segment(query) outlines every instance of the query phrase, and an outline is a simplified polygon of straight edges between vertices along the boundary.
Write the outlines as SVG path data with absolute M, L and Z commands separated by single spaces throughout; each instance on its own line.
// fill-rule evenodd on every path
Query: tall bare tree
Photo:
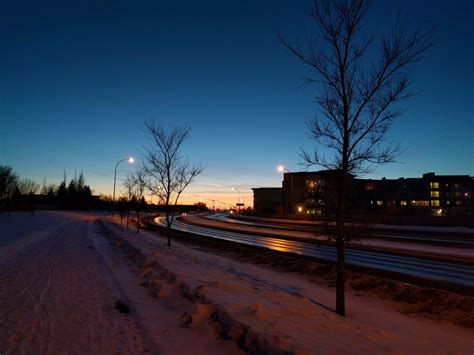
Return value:
M 147 133 L 151 141 L 151 146 L 145 148 L 145 169 L 152 179 L 147 187 L 164 202 L 165 210 L 166 222 L 168 241 L 168 247 L 171 247 L 171 227 L 175 217 L 175 207 L 181 194 L 192 181 L 196 177 L 203 171 L 204 167 L 202 164 L 191 164 L 187 158 L 183 158 L 180 154 L 184 143 L 189 136 L 191 129 L 189 125 L 178 125 L 171 127 L 165 127 L 158 123 L 149 121 L 145 123 Z
M 315 98 L 321 113 L 307 123 L 310 136 L 317 144 L 313 152 L 302 150 L 301 155 L 303 163 L 309 166 L 316 165 L 336 171 L 338 186 L 336 214 L 337 281 L 336 300 L 336 312 L 341 315 L 345 315 L 344 289 L 345 285 L 345 230 L 347 197 L 350 174 L 359 174 L 369 172 L 375 165 L 393 162 L 401 152 L 399 144 L 383 144 L 386 133 L 394 121 L 401 113 L 398 103 L 414 94 L 410 89 L 412 67 L 422 59 L 422 55 L 433 45 L 432 38 L 433 28 L 426 30 L 416 29 L 410 30 L 406 21 L 397 13 L 395 25 L 387 35 L 381 35 L 378 41 L 372 36 L 363 31 L 364 23 L 367 19 L 371 1 L 365 0 L 315 0 L 311 15 L 317 28 L 314 37 L 306 36 L 305 42 L 297 41 L 293 45 L 280 35 L 280 39 L 286 48 L 302 62 L 311 68 L 313 75 L 306 78 L 306 82 L 316 84 L 318 88 Z M 374 46 L 375 41 L 380 43 L 378 47 Z
M 135 207 L 137 222 L 137 233 L 139 233 L 140 225 L 140 212 L 144 205 L 144 198 L 145 192 L 147 188 L 148 183 L 147 178 L 147 173 L 144 167 L 143 167 L 136 171 L 133 177 L 134 181 L 134 186 L 133 193 L 135 201 Z

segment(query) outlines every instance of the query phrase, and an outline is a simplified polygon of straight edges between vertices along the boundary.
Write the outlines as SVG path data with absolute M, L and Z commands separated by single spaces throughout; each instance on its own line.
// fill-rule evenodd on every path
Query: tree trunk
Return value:
M 139 233 L 140 223 L 140 215 L 138 209 L 136 213 L 137 215 L 137 233 Z
M 168 248 L 171 248 L 171 227 L 169 224 L 167 227 L 167 244 Z
M 345 249 L 343 237 L 340 231 L 338 229 L 338 234 L 336 243 L 337 253 L 337 269 L 336 292 L 336 313 L 342 316 L 345 316 Z
M 168 248 L 171 248 L 171 222 L 169 214 L 170 214 L 169 210 L 169 206 L 166 206 L 166 213 L 167 229 L 166 227 L 167 235 L 167 244 Z
M 342 171 L 338 172 L 339 177 L 338 179 L 339 183 L 336 216 L 336 238 L 337 260 L 336 298 L 336 313 L 342 316 L 345 316 L 345 255 L 344 232 L 344 220 L 346 185 L 346 174 Z

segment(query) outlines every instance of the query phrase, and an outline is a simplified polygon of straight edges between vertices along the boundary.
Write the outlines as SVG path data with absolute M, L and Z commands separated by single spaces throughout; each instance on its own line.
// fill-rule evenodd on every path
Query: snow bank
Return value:
M 255 265 L 242 263 L 228 258 L 203 252 L 174 241 L 172 250 L 165 247 L 165 239 L 147 232 L 139 234 L 126 230 L 105 220 L 104 225 L 115 245 L 123 249 L 131 260 L 135 261 L 139 267 L 142 285 L 148 287 L 157 298 L 168 301 L 180 294 L 195 303 L 192 309 L 181 316 L 181 326 L 192 328 L 209 317 L 214 320 L 222 337 L 234 340 L 242 349 L 255 353 L 383 353 L 390 352 L 413 353 L 471 353 L 474 348 L 472 329 L 402 314 L 379 299 L 348 290 L 347 301 L 348 315 L 345 319 L 334 314 L 334 289 L 311 283 L 305 278 L 294 273 L 284 273 Z

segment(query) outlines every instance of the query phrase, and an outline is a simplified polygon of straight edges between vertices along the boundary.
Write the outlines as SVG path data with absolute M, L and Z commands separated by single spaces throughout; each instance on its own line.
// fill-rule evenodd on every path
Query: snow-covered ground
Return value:
M 181 326 L 181 316 L 193 307 L 193 303 L 181 297 L 167 302 L 158 302 L 147 289 L 140 286 L 136 274 L 131 271 L 135 266 L 126 260 L 121 252 L 116 251 L 98 230 L 95 220 L 98 216 L 81 213 L 47 212 L 38 212 L 33 216 L 27 213 L 14 213 L 9 216 L 1 215 L 0 220 L 1 239 L 15 232 L 17 239 L 0 249 L 0 354 L 110 354 L 114 353 L 129 354 L 145 353 L 182 354 L 210 354 L 218 350 L 232 354 L 241 352 L 235 343 L 218 338 L 210 320 L 204 319 L 201 328 L 195 331 Z M 124 313 L 119 312 L 120 304 Z M 131 313 L 126 314 L 128 306 Z
M 0 248 L 0 353 L 140 353 L 185 354 L 240 353 L 243 349 L 276 353 L 284 350 L 301 354 L 326 353 L 424 353 L 435 354 L 458 353 L 471 354 L 474 350 L 474 331 L 470 328 L 401 314 L 390 302 L 348 290 L 347 295 L 348 316 L 343 318 L 334 314 L 334 289 L 309 281 L 307 277 L 293 273 L 283 273 L 267 267 L 245 263 L 173 241 L 172 249 L 166 248 L 166 239 L 144 231 L 139 234 L 109 221 L 96 222 L 96 215 L 54 212 L 39 212 L 34 216 L 24 214 L 0 217 L 1 239 L 23 227 L 24 233 Z M 117 302 L 122 305 L 123 314 L 117 308 Z

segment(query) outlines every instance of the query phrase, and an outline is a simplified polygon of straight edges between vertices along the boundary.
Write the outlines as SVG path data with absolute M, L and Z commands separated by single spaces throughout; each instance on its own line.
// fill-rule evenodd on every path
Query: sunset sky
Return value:
M 291 41 L 315 29 L 309 16 L 312 1 L 99 1 L 20 1 L 2 2 L 0 13 L 0 165 L 11 165 L 19 175 L 39 182 L 58 183 L 66 170 L 68 179 L 81 170 L 94 193 L 112 194 L 114 165 L 122 158 L 133 156 L 138 163 L 131 167 L 125 162 L 119 166 L 118 183 L 142 161 L 143 146 L 148 145 L 143 121 L 152 119 L 166 124 L 189 123 L 193 130 L 183 152 L 190 160 L 205 163 L 207 168 L 186 193 L 185 203 L 214 200 L 235 203 L 238 195 L 231 187 L 240 191 L 247 205 L 252 201 L 251 187 L 280 186 L 282 176 L 275 168 L 281 163 L 293 172 L 304 168 L 298 164 L 298 152 L 301 147 L 312 147 L 306 133 L 305 122 L 319 111 L 312 98 L 318 87 L 302 85 L 308 70 L 284 49 L 276 36 L 279 32 Z M 403 105 L 405 112 L 387 136 L 387 141 L 400 141 L 406 149 L 397 163 L 382 167 L 367 177 L 378 178 L 418 177 L 429 170 L 441 174 L 474 174 L 474 29 L 474 1 L 455 1 L 401 0 L 397 1 L 374 1 L 365 30 L 378 34 L 393 21 L 398 8 L 407 16 L 413 26 L 438 25 L 435 36 L 436 44 L 413 72 L 413 89 L 420 93 Z

